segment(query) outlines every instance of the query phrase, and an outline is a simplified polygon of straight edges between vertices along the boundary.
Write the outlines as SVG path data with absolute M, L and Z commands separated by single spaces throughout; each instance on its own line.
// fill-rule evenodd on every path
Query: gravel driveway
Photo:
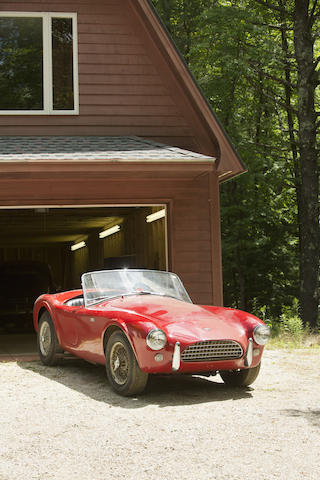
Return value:
M 62 366 L 52 368 L 44 367 L 37 362 L 23 363 L 0 363 L 1 388 L 0 393 L 0 480 L 41 480 L 60 479 L 95 480 L 122 479 L 137 480 L 280 479 L 320 479 L 320 350 L 278 351 L 265 351 L 263 368 L 253 387 L 243 391 L 225 387 L 218 376 L 207 379 L 196 377 L 160 377 L 152 379 L 144 396 L 137 398 L 122 398 L 113 393 L 106 381 L 104 369 L 76 360 L 66 360 Z

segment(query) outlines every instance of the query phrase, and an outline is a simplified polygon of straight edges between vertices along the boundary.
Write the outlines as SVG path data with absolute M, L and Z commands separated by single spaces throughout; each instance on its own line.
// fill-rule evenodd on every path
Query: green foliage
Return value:
M 41 110 L 43 107 L 43 100 L 42 85 L 43 81 L 42 48 L 42 24 L 40 18 L 4 17 L 0 19 L 0 109 L 11 110 L 25 110 L 36 109 Z
M 302 320 L 299 315 L 299 303 L 297 299 L 294 299 L 293 307 L 285 306 L 283 308 L 283 312 L 280 317 L 279 331 L 283 333 L 290 336 L 295 338 L 299 338 L 303 334 L 305 330 L 308 332 L 310 328 L 304 328 Z
M 281 314 L 279 318 L 275 318 L 271 320 L 267 318 L 264 319 L 271 328 L 271 339 L 267 345 L 267 348 L 289 348 L 289 349 L 310 347 L 315 348 L 320 348 L 320 328 L 314 331 L 310 329 L 309 325 L 305 326 L 304 325 L 300 316 L 299 299 L 294 299 L 291 306 L 284 306 Z
M 291 316 L 287 316 L 283 313 L 280 318 L 280 331 L 292 337 L 297 337 L 301 336 L 304 331 L 303 323 L 302 322 L 301 318 L 297 315 Z
M 271 328 L 272 336 L 267 348 L 305 348 L 307 347 L 320 348 L 320 328 L 316 331 L 311 331 L 309 324 L 305 327 L 299 314 L 299 303 L 298 299 L 294 299 L 292 306 L 284 306 L 279 319 L 275 319 L 271 321 L 267 321 Z
M 221 186 L 224 291 L 225 304 L 251 311 L 266 318 L 280 319 L 280 330 L 301 334 L 301 321 L 298 313 L 289 312 L 299 294 L 299 228 L 298 207 L 300 187 L 299 168 L 299 158 L 297 152 L 297 67 L 294 54 L 293 19 L 293 0 L 270 2 L 276 8 L 267 8 L 257 1 L 245 0 L 153 0 L 155 5 L 192 71 L 250 172 Z M 320 51 L 319 41 L 315 39 L 315 52 Z M 319 26 L 316 18 L 315 29 Z

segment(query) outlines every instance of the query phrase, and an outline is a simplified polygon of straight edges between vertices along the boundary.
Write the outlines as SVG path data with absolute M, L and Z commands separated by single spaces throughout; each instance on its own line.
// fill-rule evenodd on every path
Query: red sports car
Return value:
M 105 364 L 109 381 L 114 390 L 121 395 L 134 395 L 143 392 L 150 374 L 195 374 L 208 376 L 219 373 L 225 383 L 235 386 L 248 386 L 255 380 L 259 372 L 262 353 L 270 335 L 269 327 L 262 321 L 249 313 L 229 308 L 194 305 L 179 278 L 173 273 L 149 270 L 124 269 L 120 270 L 109 270 L 87 273 L 82 276 L 82 290 L 70 291 L 51 295 L 46 293 L 36 300 L 34 308 L 34 325 L 37 332 L 40 359 L 46 365 L 54 365 L 66 351 L 91 362 Z

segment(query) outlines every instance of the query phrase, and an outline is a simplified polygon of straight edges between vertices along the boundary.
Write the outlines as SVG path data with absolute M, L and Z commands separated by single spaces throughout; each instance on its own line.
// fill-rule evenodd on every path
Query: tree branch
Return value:
M 260 73 L 260 72 L 266 77 L 284 86 L 290 87 L 292 90 L 296 89 L 297 85 L 289 81 L 290 80 L 280 78 L 267 72 L 262 69 L 257 69 L 254 63 L 249 61 L 250 65 L 256 73 Z
M 312 26 L 314 23 L 316 19 L 319 15 L 319 12 L 315 13 L 318 4 L 318 0 L 314 0 L 314 1 L 309 17 L 309 24 Z
M 314 61 L 314 71 L 316 69 L 320 61 L 320 56 L 318 56 Z
M 257 3 L 258 3 L 263 6 L 274 11 L 280 12 L 281 13 L 286 16 L 290 16 L 291 14 L 290 12 L 285 9 L 268 2 L 267 0 L 253 0 Z
M 294 84 L 288 81 L 277 77 L 264 71 L 262 71 L 263 75 L 264 75 L 268 78 L 273 80 L 282 85 L 287 86 L 294 90 L 296 88 L 296 84 Z
M 266 144 L 255 142 L 251 140 L 247 140 L 246 143 L 251 145 L 255 145 L 258 148 L 268 149 L 270 151 L 283 152 L 287 152 L 289 148 L 285 147 L 276 146 L 273 144 Z M 283 158 L 285 158 L 284 156 Z
M 250 22 L 252 25 L 263 26 L 267 27 L 271 29 L 280 30 L 293 31 L 293 27 L 286 26 L 280 25 L 275 25 L 266 23 L 258 22 Z
M 288 106 L 285 101 L 280 95 L 276 93 L 271 89 L 264 86 L 262 93 L 265 97 L 271 99 L 275 104 L 280 106 L 285 109 L 289 108 L 292 113 L 297 116 L 297 110 L 292 107 L 292 106 L 288 107 Z M 253 85 L 255 86 L 258 84 L 250 76 L 246 76 L 247 80 Z
M 277 61 L 279 66 L 281 66 L 284 61 L 287 60 L 296 61 L 296 58 L 294 54 L 292 54 L 288 53 L 286 56 L 281 53 L 279 53 L 277 57 Z M 251 44 L 247 41 L 243 43 L 244 46 L 250 48 L 255 48 L 255 44 L 253 39 Z M 320 39 L 320 35 L 319 33 L 319 37 Z

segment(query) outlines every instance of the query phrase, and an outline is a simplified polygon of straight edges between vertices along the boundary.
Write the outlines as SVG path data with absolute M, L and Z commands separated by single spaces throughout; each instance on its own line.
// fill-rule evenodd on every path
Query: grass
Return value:
M 301 319 L 298 315 L 288 315 L 284 314 L 280 316 L 279 321 L 273 324 L 270 324 L 272 333 L 270 341 L 268 343 L 268 347 L 272 349 L 283 348 L 289 349 L 304 348 L 320 348 L 320 335 L 319 331 L 312 331 L 308 326 L 304 326 Z
M 295 299 L 292 306 L 283 306 L 282 313 L 278 318 L 272 320 L 268 320 L 266 312 L 268 308 L 265 306 L 260 309 L 257 316 L 260 316 L 271 328 L 271 338 L 267 345 L 267 348 L 272 349 L 277 349 L 281 348 L 286 349 L 295 349 L 299 348 L 303 349 L 308 348 L 320 348 L 320 317 L 319 320 L 318 329 L 313 330 L 308 326 L 304 325 L 299 314 L 299 303 L 297 299 Z
M 283 333 L 278 333 L 272 336 L 266 347 L 269 349 L 290 349 L 305 348 L 320 349 L 320 335 L 308 332 L 304 332 L 299 335 L 292 335 L 286 332 L 285 333 L 281 332 Z

